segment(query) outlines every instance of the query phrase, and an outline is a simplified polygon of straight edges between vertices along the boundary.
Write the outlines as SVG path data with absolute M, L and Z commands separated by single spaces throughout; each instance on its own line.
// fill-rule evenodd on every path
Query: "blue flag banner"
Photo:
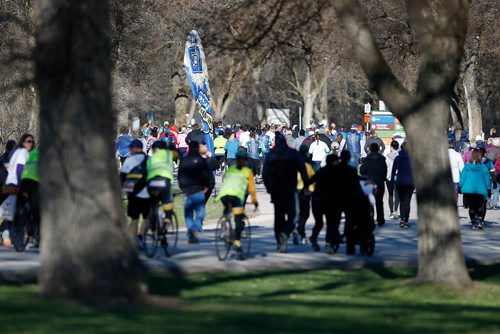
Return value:
M 200 117 L 201 119 L 202 129 L 205 133 L 207 148 L 213 155 L 214 151 L 214 147 L 212 134 L 213 132 L 213 113 L 211 105 L 211 97 L 208 79 L 208 70 L 201 40 L 197 31 L 193 30 L 188 36 L 185 49 L 184 64 L 185 69 L 194 97 L 198 103 Z

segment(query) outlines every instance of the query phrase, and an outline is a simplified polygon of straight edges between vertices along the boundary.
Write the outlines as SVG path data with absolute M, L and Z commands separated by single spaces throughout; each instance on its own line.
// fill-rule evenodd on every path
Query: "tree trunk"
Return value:
M 303 125 L 304 128 L 309 126 L 311 121 L 313 117 L 314 109 L 314 104 L 316 97 L 312 89 L 312 81 L 310 71 L 308 68 L 305 80 L 303 85 L 302 94 L 304 102 Z
M 422 105 L 403 121 L 407 136 L 413 171 L 414 182 L 417 190 L 418 212 L 419 250 L 419 269 L 416 281 L 420 283 L 446 283 L 459 287 L 467 285 L 470 281 L 464 262 L 456 203 L 454 199 L 454 189 L 450 171 L 450 165 L 446 140 L 441 131 L 446 128 L 449 112 L 449 105 L 445 98 L 435 98 Z M 425 128 L 425 137 L 421 134 Z M 432 159 L 428 158 L 432 151 Z
M 63 297 L 89 300 L 128 301 L 141 297 L 142 287 L 140 265 L 133 242 L 126 230 L 126 222 L 118 179 L 118 171 L 113 149 L 114 125 L 111 105 L 108 0 L 94 0 L 70 2 L 65 0 L 42 0 L 37 3 L 36 16 L 36 80 L 39 91 L 41 120 L 41 186 L 42 241 L 40 282 L 42 293 L 51 297 Z
M 469 138 L 471 139 L 475 139 L 477 135 L 481 135 L 483 131 L 482 130 L 482 116 L 481 107 L 478 98 L 478 94 L 475 81 L 475 57 L 470 61 L 470 63 L 465 72 L 464 79 L 464 90 L 466 101 L 467 106 Z
M 377 45 L 358 1 L 354 0 L 334 0 L 332 3 L 343 24 L 347 37 L 354 43 L 354 51 L 373 88 L 388 105 L 390 110 L 402 121 L 408 136 L 414 181 L 417 191 L 419 230 L 419 270 L 416 282 L 447 283 L 457 287 L 466 287 L 471 283 L 465 264 L 460 235 L 460 227 L 454 195 L 449 160 L 444 133 L 449 115 L 451 93 L 458 77 L 459 65 L 463 55 L 463 47 L 467 26 L 468 2 L 459 0 L 449 0 L 437 2 L 423 1 L 406 1 L 408 20 L 418 40 L 421 52 L 421 61 L 416 94 L 410 93 L 396 77 L 387 63 Z
M 186 115 L 188 112 L 188 105 L 189 99 L 187 93 L 185 82 L 186 79 L 184 74 L 180 74 L 181 69 L 173 75 L 172 80 L 173 89 L 176 94 L 174 101 L 175 109 L 175 116 L 177 125 L 182 125 L 187 124 L 188 120 Z

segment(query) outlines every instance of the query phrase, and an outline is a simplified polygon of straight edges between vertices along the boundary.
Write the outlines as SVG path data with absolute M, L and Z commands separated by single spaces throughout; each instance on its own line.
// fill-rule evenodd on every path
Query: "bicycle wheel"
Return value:
M 231 239 L 232 231 L 230 220 L 226 219 L 228 218 L 224 216 L 219 219 L 216 227 L 215 236 L 215 243 L 217 255 L 220 261 L 223 261 L 227 259 L 232 243 Z
M 244 259 L 249 258 L 251 249 L 251 226 L 248 217 L 245 217 L 243 221 L 244 224 L 243 229 L 241 233 L 241 246 L 243 253 L 243 257 Z
M 166 225 L 165 230 L 163 235 L 164 239 L 161 242 L 161 244 L 166 256 L 171 256 L 175 254 L 178 240 L 178 221 L 175 212 L 172 212 L 171 224 Z
M 157 210 L 153 207 L 148 218 L 148 225 L 146 228 L 144 236 L 144 250 L 147 257 L 151 258 L 155 255 L 158 245 L 158 241 Z

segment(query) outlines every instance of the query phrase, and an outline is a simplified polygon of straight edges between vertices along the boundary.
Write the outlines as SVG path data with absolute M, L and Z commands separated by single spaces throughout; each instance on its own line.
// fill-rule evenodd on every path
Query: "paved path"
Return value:
M 412 203 L 411 230 L 401 230 L 397 221 L 387 220 L 385 226 L 375 230 L 377 246 L 373 257 L 358 256 L 345 256 L 345 245 L 342 245 L 337 255 L 328 255 L 324 253 L 324 230 L 319 240 L 323 252 L 313 253 L 309 245 L 294 246 L 290 244 L 288 254 L 279 254 L 276 250 L 273 229 L 273 208 L 269 198 L 262 186 L 258 186 L 258 196 L 260 204 L 260 215 L 252 219 L 252 257 L 244 261 L 239 261 L 231 258 L 224 262 L 218 261 L 215 252 L 214 241 L 214 226 L 206 226 L 199 245 L 188 245 L 184 231 L 180 235 L 177 255 L 167 259 L 159 248 L 155 259 L 147 259 L 143 254 L 139 255 L 147 268 L 154 272 L 166 272 L 184 274 L 203 272 L 228 271 L 241 272 L 272 269 L 293 270 L 329 268 L 352 268 L 366 266 L 413 266 L 417 264 L 417 236 L 415 195 Z M 467 211 L 460 206 L 459 210 L 465 256 L 468 262 L 489 263 L 500 263 L 500 224 L 500 210 L 489 210 L 486 217 L 487 227 L 484 231 L 471 231 Z M 0 280 L 19 280 L 20 277 L 29 280 L 33 280 L 39 268 L 38 254 L 34 252 L 17 253 L 11 249 L 0 248 Z M 311 217 L 307 224 L 308 236 L 314 223 Z M 389 211 L 386 207 L 386 217 Z

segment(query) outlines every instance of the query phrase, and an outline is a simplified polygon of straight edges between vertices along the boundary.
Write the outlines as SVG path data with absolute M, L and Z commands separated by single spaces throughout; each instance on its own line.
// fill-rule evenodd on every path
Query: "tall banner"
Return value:
M 201 119 L 202 129 L 205 133 L 206 142 L 208 150 L 213 154 L 214 152 L 214 147 L 212 134 L 213 132 L 213 113 L 211 105 L 211 97 L 208 79 L 208 67 L 206 63 L 201 40 L 197 31 L 193 30 L 188 36 L 185 49 L 184 64 L 185 69 L 194 97 L 198 103 L 200 117 Z

